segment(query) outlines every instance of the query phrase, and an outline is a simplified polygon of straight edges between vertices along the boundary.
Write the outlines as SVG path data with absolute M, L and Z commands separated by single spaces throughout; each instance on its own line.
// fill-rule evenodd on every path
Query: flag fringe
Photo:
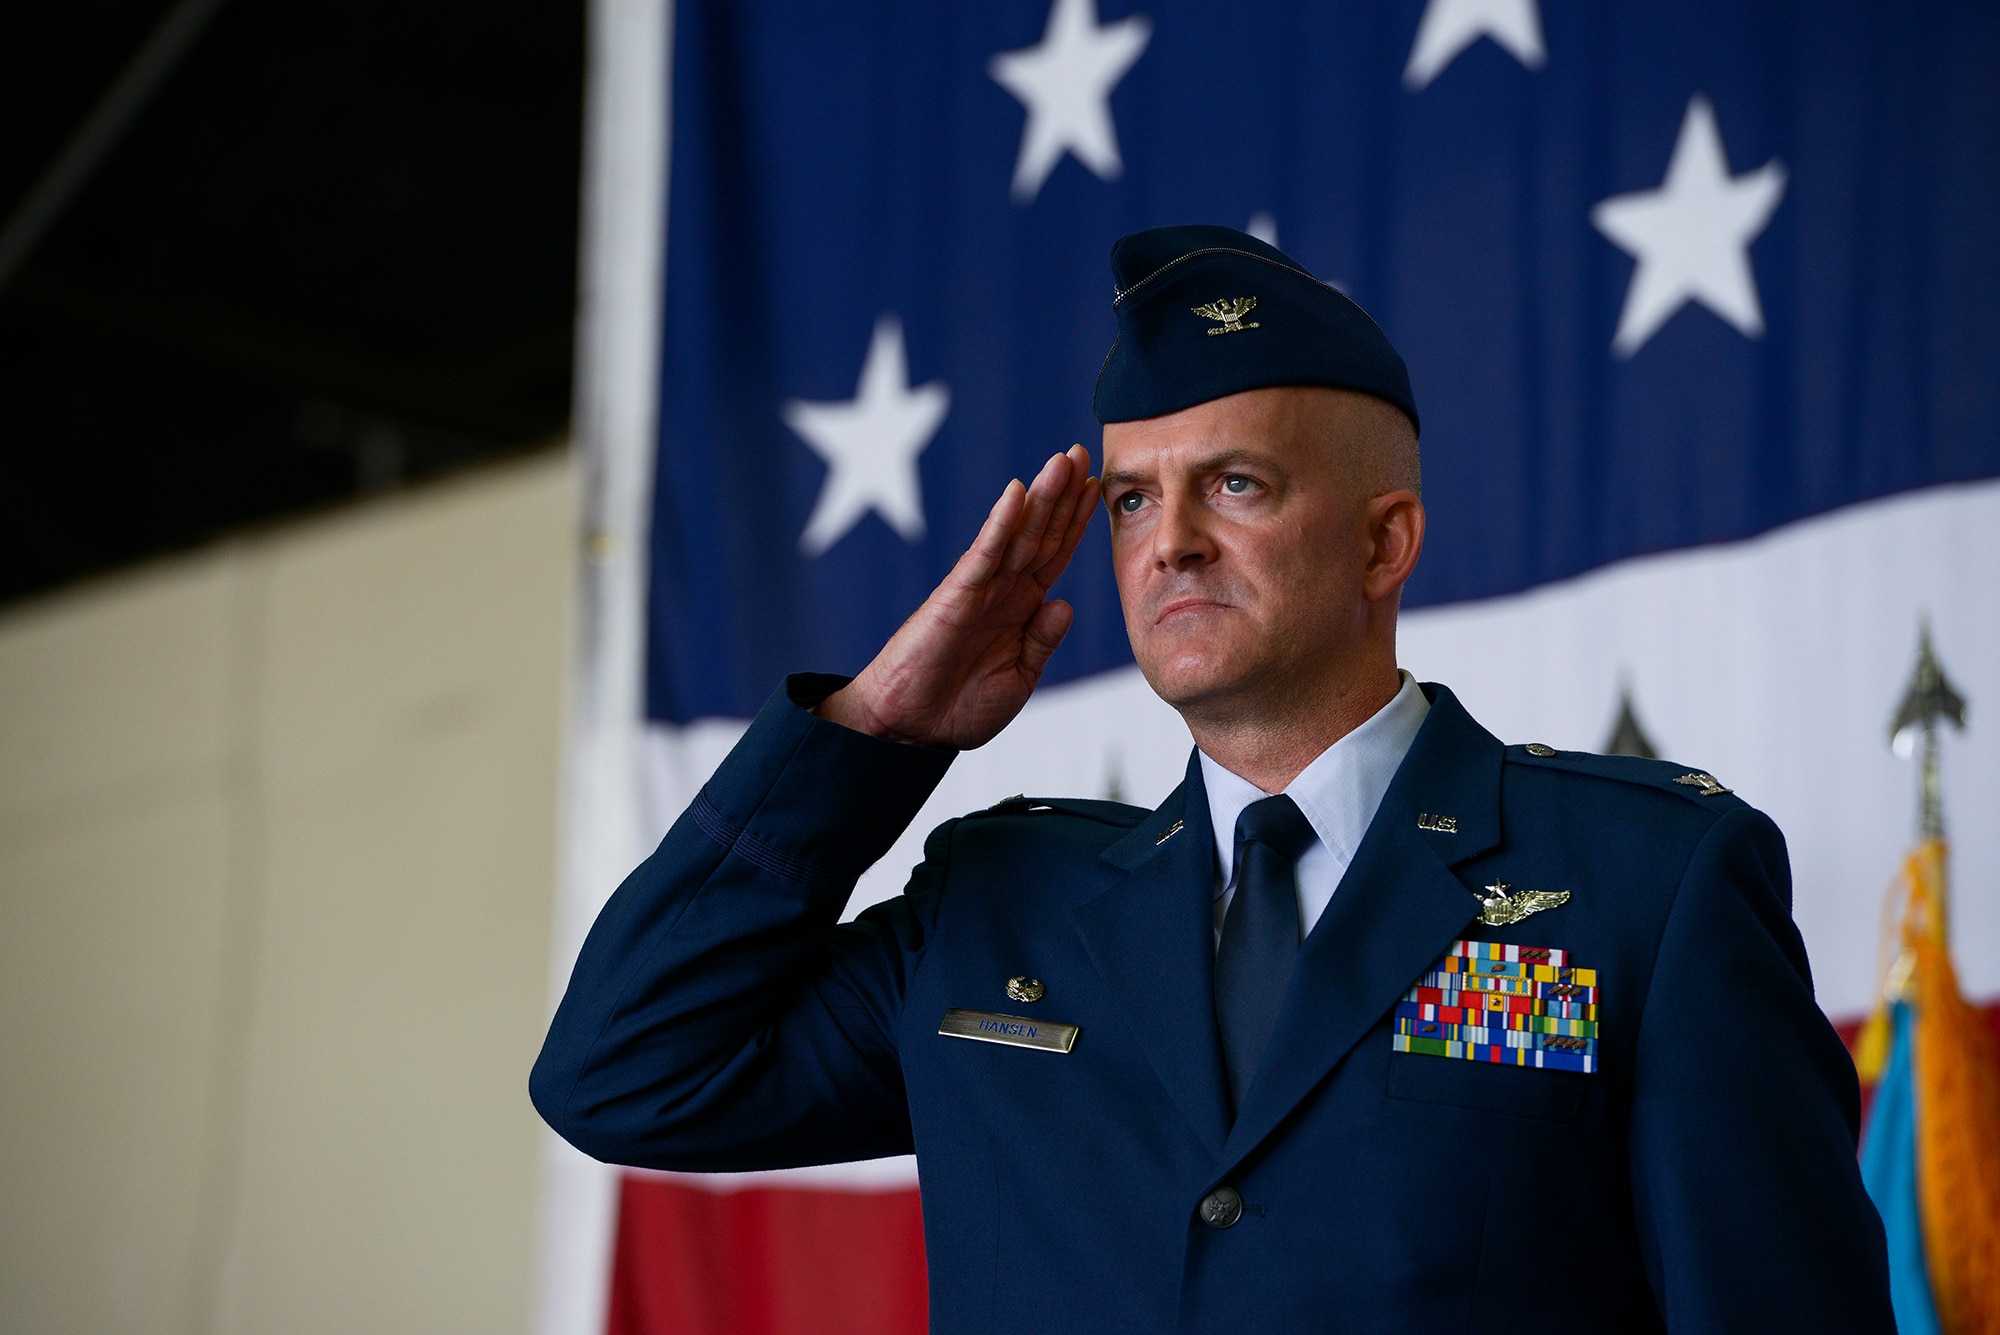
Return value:
M 1934 838 L 1919 845 L 1907 859 L 1904 872 L 1910 894 L 1902 935 L 1914 962 L 1911 992 L 1917 1009 L 1913 1050 L 1917 1120 L 1918 1197 L 1926 1260 L 1938 1317 L 1946 1335 L 2000 1335 L 2000 1045 L 1984 1016 L 1962 999 L 1945 935 L 1943 922 L 1945 845 Z

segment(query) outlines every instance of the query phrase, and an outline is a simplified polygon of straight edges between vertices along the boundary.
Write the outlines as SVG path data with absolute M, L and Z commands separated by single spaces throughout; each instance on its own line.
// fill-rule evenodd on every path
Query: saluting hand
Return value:
M 818 706 L 819 716 L 860 731 L 905 742 L 970 749 L 990 741 L 1020 712 L 1073 621 L 1071 605 L 1046 596 L 1069 562 L 1096 508 L 1100 482 L 1089 476 L 1090 454 L 1080 445 L 1050 459 L 1029 487 L 1012 480 L 996 503 L 972 545 L 937 588 L 854 681 Z

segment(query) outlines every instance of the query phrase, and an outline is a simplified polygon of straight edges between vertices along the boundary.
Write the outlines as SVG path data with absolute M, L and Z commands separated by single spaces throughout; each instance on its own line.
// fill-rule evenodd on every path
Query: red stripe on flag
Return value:
M 912 1190 L 868 1192 L 791 1188 L 712 1192 L 664 1178 L 627 1176 L 622 1184 L 606 1335 L 923 1335 L 927 1324 L 927 1288 L 918 1192 Z M 1855 1019 L 1836 1025 L 1850 1046 L 1862 1021 Z M 2000 1001 L 1982 1007 L 2000 1032 Z
M 667 1179 L 627 1176 L 622 1184 L 607 1325 L 608 1335 L 924 1335 L 928 1297 L 918 1191 L 863 1192 L 789 1188 L 712 1192 Z

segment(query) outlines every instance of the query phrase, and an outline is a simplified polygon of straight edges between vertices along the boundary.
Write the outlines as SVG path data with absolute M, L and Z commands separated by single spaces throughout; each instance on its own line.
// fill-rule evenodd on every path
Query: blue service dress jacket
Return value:
M 1013 801 L 941 825 L 901 896 L 838 924 L 853 885 L 911 821 L 950 763 L 950 753 L 872 739 L 809 713 L 842 679 L 799 675 L 782 687 L 653 855 L 615 892 L 587 940 L 530 1081 L 536 1108 L 586 1154 L 622 1164 L 692 1171 L 761 1169 L 907 1153 L 918 1155 L 934 1332 L 1149 1332 L 1892 1332 L 1883 1233 L 1856 1171 L 1857 1081 L 1847 1054 L 1815 1003 L 1777 827 L 1738 798 L 1664 763 L 1502 746 L 1439 685 L 1424 685 L 1433 705 L 1334 898 L 1304 941 L 1276 1031 L 1240 1107 L 1231 1108 L 1212 1008 L 1214 852 L 1199 764 L 1156 811 L 1097 801 Z M 1590 1072 L 1516 1064 L 1515 1050 L 1409 1042 L 1428 1012 L 1416 985 L 1469 952 L 1477 956 L 1565 962 L 1595 1010 Z M 1069 1052 L 941 1035 L 955 1008 L 1080 1028 Z M 1500 928 L 1478 922 L 1483 886 L 1570 893 L 1566 902 Z M 1010 999 L 1008 981 L 1040 981 L 1039 1000 Z

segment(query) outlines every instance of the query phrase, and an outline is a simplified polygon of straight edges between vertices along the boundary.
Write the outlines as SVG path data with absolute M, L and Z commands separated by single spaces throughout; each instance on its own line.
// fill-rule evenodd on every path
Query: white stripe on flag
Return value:
M 1917 614 L 1927 608 L 1942 661 L 1973 707 L 1971 731 L 1945 741 L 1946 801 L 1954 848 L 1956 940 L 2000 940 L 2000 823 L 1979 816 L 2000 809 L 2000 722 L 1983 726 L 1986 708 L 2000 710 L 2000 481 L 1913 493 L 1819 517 L 1748 542 L 1645 557 L 1521 596 L 1404 615 L 1400 660 L 1421 678 L 1449 684 L 1478 719 L 1505 740 L 1595 751 L 1612 729 L 1621 672 L 1629 675 L 1641 720 L 1666 757 L 1706 770 L 1778 820 L 1791 846 L 1797 918 L 1809 946 L 1821 1003 L 1834 1016 L 1864 1011 L 1872 995 L 1880 896 L 1913 837 L 1915 774 L 1886 747 L 1886 723 L 1913 669 Z M 1154 805 L 1182 779 L 1191 740 L 1183 724 L 1131 668 L 1043 690 L 995 743 L 961 757 L 910 829 L 860 883 L 849 913 L 898 893 L 936 823 L 1016 793 L 1102 797 L 1114 776 L 1127 801 Z M 653 727 L 647 743 L 648 809 L 657 838 L 743 731 L 740 721 L 710 721 L 683 728 Z M 1968 996 L 2000 993 L 2000 954 L 1961 951 Z
M 1821 1006 L 1835 1017 L 1859 1014 L 1872 1002 L 1882 893 L 1915 836 L 1915 767 L 1890 754 L 1886 729 L 1914 668 L 1918 615 L 1927 609 L 1944 668 L 1972 704 L 1969 730 L 1944 741 L 1946 816 L 1953 842 L 1956 939 L 1968 997 L 2000 993 L 2000 957 L 1967 948 L 2000 935 L 2000 784 L 2000 481 L 1911 493 L 1804 521 L 1751 541 L 1642 558 L 1515 598 L 1409 614 L 1403 621 L 1400 660 L 1420 677 L 1449 683 L 1476 717 L 1505 740 L 1595 750 L 1612 730 L 1620 672 L 1629 673 L 1641 721 L 1663 756 L 1709 772 L 1776 820 L 1788 839 L 1794 875 L 1794 915 L 1806 940 Z

